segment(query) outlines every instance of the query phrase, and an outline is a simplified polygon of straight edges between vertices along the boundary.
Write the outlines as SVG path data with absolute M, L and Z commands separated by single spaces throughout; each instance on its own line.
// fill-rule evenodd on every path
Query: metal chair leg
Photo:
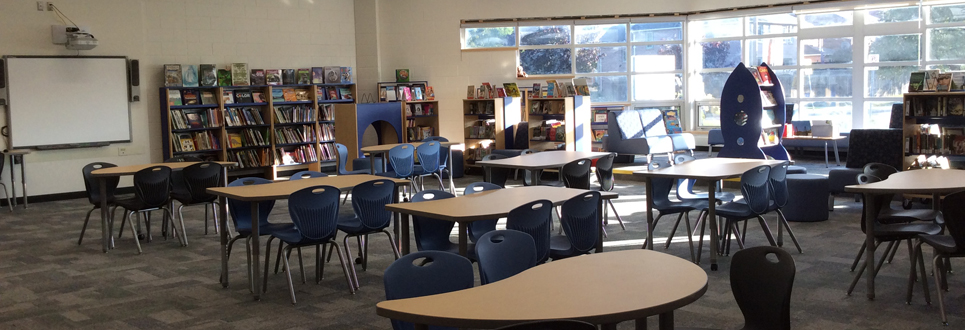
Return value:
M 97 207 L 93 207 L 92 209 L 87 212 L 80 236 L 78 240 L 78 245 L 81 245 L 86 229 L 87 228 L 91 213 L 95 210 L 97 209 Z
M 294 291 L 292 277 L 291 273 L 291 269 L 287 256 L 284 260 L 286 276 L 291 300 L 291 302 L 294 306 L 296 303 L 295 293 Z M 285 248 L 286 252 L 286 255 L 290 254 L 292 248 L 289 246 Z
M 948 325 L 945 309 L 944 303 L 943 290 L 940 288 L 942 280 L 941 276 L 942 277 L 946 276 L 944 272 L 940 271 L 941 267 L 940 267 L 939 263 L 945 263 L 941 259 L 941 255 L 936 255 L 933 259 L 933 271 L 935 282 L 938 287 L 937 292 L 937 299 L 939 303 L 940 313 L 943 325 Z
M 349 265 L 351 277 L 354 279 L 350 280 L 350 284 L 352 284 L 354 288 L 358 288 L 358 278 L 356 268 L 354 262 L 350 262 Z M 343 245 L 346 254 L 351 255 L 351 250 L 348 241 L 348 239 L 353 236 L 347 235 L 343 238 Z M 342 259 L 341 252 L 338 258 Z M 345 267 L 343 264 L 343 268 Z M 361 251 L 361 246 L 360 249 Z
M 792 241 L 800 254 L 803 254 L 803 250 L 790 227 L 788 222 L 782 211 L 780 209 L 777 211 L 779 215 L 779 220 L 782 223 L 778 225 L 780 229 L 780 225 L 783 225 Z
M 346 263 L 346 259 L 343 255 L 338 246 L 335 242 L 330 242 L 338 255 L 343 271 L 343 273 L 348 284 L 349 289 L 351 294 L 355 295 L 355 289 L 356 285 L 353 283 L 353 279 L 350 276 L 348 266 Z
M 137 246 L 138 254 L 142 254 L 142 249 L 139 240 L 135 226 L 134 222 L 130 227 Z M 128 218 L 130 215 L 134 213 L 133 211 L 128 214 Z M 122 221 L 122 225 L 123 227 L 123 223 Z
M 301 251 L 301 247 L 297 247 L 299 248 L 296 248 L 297 252 L 300 269 L 302 284 L 306 284 L 305 275 L 303 264 L 303 260 Z
M 266 243 L 265 256 L 265 264 L 263 277 L 262 292 L 263 293 L 267 292 L 267 285 L 268 271 L 270 263 L 271 251 L 271 242 L 274 237 L 269 237 Z M 276 258 L 276 262 L 280 259 L 281 251 L 281 246 L 279 249 L 279 258 Z
M 622 220 L 622 218 L 618 213 L 612 201 L 613 200 L 607 200 L 607 202 L 610 206 L 613 211 L 613 213 L 617 219 L 622 229 L 622 230 L 626 230 L 626 226 Z
M 681 220 L 686 212 L 682 212 L 678 214 L 678 217 L 675 222 L 669 234 L 665 244 L 665 249 L 669 249 L 670 243 L 671 245 L 672 240 L 675 236 L 675 232 L 677 229 Z

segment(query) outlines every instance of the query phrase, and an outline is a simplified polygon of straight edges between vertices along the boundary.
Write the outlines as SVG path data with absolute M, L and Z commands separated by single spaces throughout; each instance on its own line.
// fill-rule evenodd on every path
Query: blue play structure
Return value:
M 402 142 L 402 133 L 404 130 L 400 108 L 400 104 L 391 102 L 389 103 L 360 103 L 357 105 L 356 120 L 356 127 L 357 141 L 362 141 L 363 134 L 370 125 L 374 125 L 380 142 L 385 141 L 383 134 L 386 134 L 384 127 L 380 127 L 379 121 L 389 125 L 395 130 L 396 136 L 396 141 Z M 354 146 L 357 150 L 361 150 L 361 144 Z
M 721 130 L 724 140 L 724 146 L 719 153 L 718 157 L 761 159 L 769 157 L 779 160 L 790 160 L 788 153 L 782 143 L 782 138 L 786 116 L 785 103 L 782 86 L 773 71 L 763 62 L 761 66 L 767 68 L 770 84 L 758 84 L 757 80 L 744 64 L 740 63 L 731 74 L 725 84 L 721 94 L 720 116 L 721 120 Z M 774 99 L 773 105 L 765 105 L 762 91 L 770 92 Z M 765 127 L 774 134 L 762 139 L 762 133 Z M 768 120 L 762 124 L 762 118 L 772 118 Z M 765 144 L 765 139 L 775 142 Z

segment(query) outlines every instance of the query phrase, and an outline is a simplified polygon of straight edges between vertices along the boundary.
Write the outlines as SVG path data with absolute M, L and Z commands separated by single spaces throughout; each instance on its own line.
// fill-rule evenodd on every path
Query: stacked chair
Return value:
M 177 210 L 179 220 L 183 226 L 184 220 L 182 211 L 185 206 L 202 205 L 205 207 L 205 234 L 208 234 L 208 209 L 209 205 L 213 215 L 215 231 L 218 232 L 219 228 L 218 221 L 217 196 L 206 193 L 206 189 L 221 186 L 223 178 L 223 166 L 217 163 L 211 162 L 203 162 L 188 166 L 181 170 L 180 178 L 184 181 L 179 185 L 172 185 L 172 187 L 182 187 L 179 189 L 173 188 L 171 194 L 171 198 L 178 201 L 180 205 Z M 188 237 L 184 237 L 185 245 Z
M 562 216 L 560 220 L 565 236 L 553 236 L 551 240 L 550 257 L 556 260 L 586 254 L 595 249 L 596 245 L 599 240 L 600 230 L 598 207 L 601 197 L 599 192 L 592 191 L 585 194 L 581 194 L 566 201 L 561 208 Z

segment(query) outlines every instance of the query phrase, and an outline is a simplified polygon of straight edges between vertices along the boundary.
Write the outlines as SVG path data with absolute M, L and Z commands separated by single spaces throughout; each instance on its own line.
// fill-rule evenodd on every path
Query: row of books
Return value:
M 217 135 L 210 131 L 202 131 L 204 132 L 190 133 L 182 133 L 172 136 L 173 143 L 175 152 L 190 152 L 197 151 L 216 150 L 220 149 L 220 144 Z
M 768 68 L 765 66 L 760 66 L 756 67 L 746 67 L 751 73 L 754 77 L 757 82 L 759 86 L 772 86 L 773 84 Z
M 218 104 L 214 92 L 210 91 L 190 90 L 192 89 L 182 90 L 172 90 L 168 90 L 168 106 L 195 105 L 210 105 L 217 106 Z
M 488 120 L 477 120 L 472 123 L 472 125 L 465 128 L 466 130 L 465 134 L 468 138 L 481 139 L 495 139 L 495 119 L 490 119 Z
M 389 102 L 398 101 L 415 101 L 434 100 L 435 98 L 434 91 L 432 86 L 412 85 L 414 86 L 398 86 L 392 85 L 390 86 L 385 86 L 379 91 L 380 95 L 380 100 Z
M 320 130 L 320 137 L 322 141 L 330 141 L 335 140 L 335 128 L 334 124 L 328 123 L 324 123 L 320 125 L 321 132 Z
M 528 113 L 537 115 L 544 114 L 565 114 L 565 105 L 563 101 L 557 100 L 555 101 L 531 101 L 530 112 Z
M 268 146 L 269 144 L 262 131 L 255 129 L 244 129 L 242 130 L 228 133 L 229 143 L 229 148 L 255 147 L 260 146 Z
M 903 111 L 905 116 L 960 116 L 965 115 L 965 99 L 961 96 L 939 96 L 935 97 L 908 97 Z
M 217 115 L 218 109 L 210 109 L 186 110 L 179 109 L 171 110 L 171 124 L 174 130 L 210 128 L 220 127 L 221 125 L 220 116 Z
M 534 83 L 533 86 L 530 98 L 553 98 L 575 96 L 590 96 L 590 92 L 587 78 L 577 78 L 570 81 L 547 80 L 545 88 L 539 83 Z
M 317 93 L 319 101 L 324 100 L 349 100 L 354 99 L 350 88 L 346 86 L 337 87 L 333 86 L 317 86 Z
M 761 137 L 759 141 L 759 146 L 765 146 L 776 145 L 780 143 L 781 136 L 778 134 L 780 127 L 766 127 L 762 128 Z
M 429 116 L 436 115 L 435 104 L 431 103 L 416 103 L 412 104 L 408 104 L 406 107 L 406 116 Z
M 312 145 L 304 145 L 302 146 L 294 147 L 289 150 L 279 149 L 275 149 L 275 165 L 290 165 L 315 162 L 318 160 L 315 147 Z
M 330 104 L 325 104 L 320 106 L 320 115 L 319 120 L 322 121 L 335 121 L 334 105 Z
M 479 88 L 474 88 L 474 85 L 469 85 L 467 91 L 467 99 L 489 99 L 509 97 L 520 97 L 521 94 L 516 83 L 504 83 L 502 87 L 495 87 L 490 83 L 486 82 L 481 84 Z
M 965 155 L 965 128 L 961 127 L 947 127 L 941 128 L 936 124 L 922 124 L 918 129 L 918 133 L 905 137 L 904 146 L 904 153 L 919 154 Z M 934 134 L 939 132 L 941 134 Z
M 565 141 L 565 137 L 566 131 L 564 122 L 555 120 L 545 120 L 538 126 L 531 128 L 532 132 L 532 140 L 545 141 Z
M 259 109 L 253 108 L 229 108 L 225 110 L 226 115 L 225 120 L 228 126 L 266 125 Z
M 213 64 L 164 64 L 164 87 L 234 86 L 267 85 L 315 84 L 352 84 L 352 67 L 344 67 L 332 66 L 292 69 L 249 69 L 247 63 L 232 63 L 223 69 L 219 69 Z
M 296 106 L 278 106 L 274 107 L 275 115 L 275 122 L 281 124 L 311 122 L 315 120 L 315 111 L 314 107 L 307 105 L 298 105 Z
M 410 121 L 410 126 L 406 128 L 406 130 L 408 141 L 421 141 L 430 136 L 435 136 L 433 127 L 420 125 L 418 126 L 414 126 L 414 121 Z
M 269 149 L 247 149 L 245 150 L 232 151 L 228 152 L 228 160 L 234 162 L 238 163 L 238 168 L 242 168 L 265 167 L 270 166 L 269 159 Z
M 911 72 L 909 80 L 909 92 L 938 92 L 961 91 L 965 90 L 965 71 L 958 71 L 942 72 L 939 70 L 924 70 L 922 71 Z
M 486 156 L 492 153 L 492 151 L 494 148 L 494 143 L 482 143 L 466 149 L 464 157 L 471 160 L 478 161 L 482 160 Z
M 275 135 L 275 143 L 279 144 L 306 143 L 317 142 L 317 135 L 313 125 L 303 125 L 301 126 L 287 126 L 274 129 Z
M 324 161 L 335 160 L 337 159 L 337 150 L 334 143 L 321 143 L 320 146 L 320 161 Z
M 466 114 L 475 114 L 494 115 L 494 105 L 491 101 L 489 102 L 468 102 L 467 105 Z

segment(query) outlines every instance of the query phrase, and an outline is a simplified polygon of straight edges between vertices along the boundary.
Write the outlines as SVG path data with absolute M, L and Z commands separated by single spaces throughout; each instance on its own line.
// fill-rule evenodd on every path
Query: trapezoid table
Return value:
M 558 169 L 571 162 L 581 159 L 599 159 L 612 153 L 608 152 L 565 151 L 564 151 L 545 151 L 496 160 L 481 161 L 477 161 L 475 165 L 515 169 L 520 169 L 529 171 L 555 168 Z M 539 174 L 534 174 L 534 185 L 538 185 Z

